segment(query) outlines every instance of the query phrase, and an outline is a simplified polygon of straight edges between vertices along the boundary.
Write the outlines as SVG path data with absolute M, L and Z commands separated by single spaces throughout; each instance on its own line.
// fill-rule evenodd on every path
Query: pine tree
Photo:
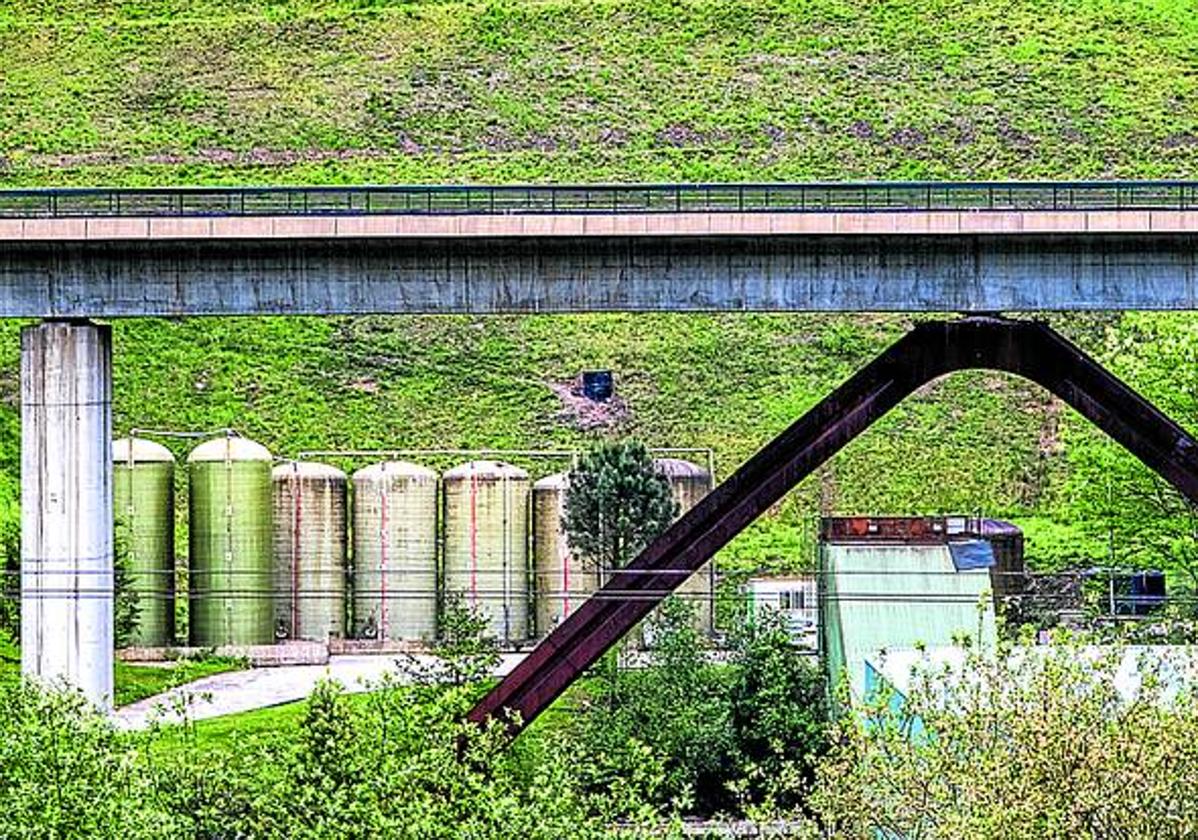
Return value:
M 603 572 L 624 567 L 647 545 L 670 525 L 677 513 L 677 508 L 667 479 L 656 472 L 648 450 L 638 441 L 601 444 L 584 455 L 571 473 L 567 492 L 564 525 L 571 546 L 586 563 Z

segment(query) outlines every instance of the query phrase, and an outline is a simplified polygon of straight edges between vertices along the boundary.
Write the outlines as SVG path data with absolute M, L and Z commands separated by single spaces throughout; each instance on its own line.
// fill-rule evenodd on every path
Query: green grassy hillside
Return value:
M 1193 72 L 1198 17 L 1193 0 L 591 0 L 496 0 L 489 2 L 239 0 L 10 0 L 0 12 L 0 55 L 4 55 L 0 128 L 8 183 L 39 181 L 103 182 L 288 181 L 736 180 L 765 178 L 1158 176 L 1183 174 L 1198 160 L 1197 78 Z
M 858 0 L 508 0 L 472 3 L 278 0 L 10 0 L 0 8 L 0 185 L 85 184 L 448 182 L 942 178 L 1188 177 L 1198 171 L 1198 6 L 1193 0 Z M 593 435 L 573 427 L 551 387 L 594 365 L 612 367 L 631 413 L 620 429 L 656 445 L 711 446 L 724 474 L 908 326 L 897 317 L 603 315 L 582 317 L 142 320 L 117 323 L 117 427 L 237 427 L 285 455 L 304 448 L 394 446 L 573 446 Z M 1016 516 L 1031 527 L 1034 549 L 1053 560 L 1104 550 L 1108 528 L 1141 529 L 1157 509 L 1147 475 L 1034 388 L 1002 376 L 976 373 L 932 385 L 855 444 L 733 549 L 745 561 L 806 556 L 810 517 L 823 511 L 982 511 Z M 1187 315 L 1059 317 L 1058 326 L 1190 421 L 1194 322 Z M 16 485 L 16 324 L 0 329 L 0 493 L 13 498 Z

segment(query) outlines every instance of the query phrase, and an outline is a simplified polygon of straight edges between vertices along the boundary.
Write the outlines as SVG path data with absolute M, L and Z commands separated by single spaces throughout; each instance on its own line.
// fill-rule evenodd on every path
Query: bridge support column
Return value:
M 78 688 L 100 708 L 110 708 L 113 695 L 113 531 L 111 441 L 111 328 L 83 321 L 51 321 L 24 328 L 21 337 L 22 456 L 21 479 L 21 641 L 23 673 L 40 681 L 62 681 Z

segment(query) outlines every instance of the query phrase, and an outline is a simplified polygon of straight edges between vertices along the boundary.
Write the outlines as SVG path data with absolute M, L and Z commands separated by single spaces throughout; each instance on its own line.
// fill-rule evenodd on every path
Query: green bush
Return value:
M 751 812 L 785 810 L 801 803 L 801 790 L 813 779 L 815 764 L 827 749 L 828 707 L 824 673 L 812 657 L 800 655 L 793 645 L 781 614 L 767 611 L 753 623 L 747 624 L 734 641 L 735 676 L 731 684 L 730 722 L 737 749 L 739 782 L 734 783 L 744 806 Z
M 314 691 L 294 734 L 243 738 L 222 749 L 210 750 L 191 722 L 135 734 L 119 733 L 76 692 L 44 690 L 22 682 L 0 683 L 0 837 L 6 838 L 321 838 L 528 838 L 532 840 L 606 836 L 615 814 L 632 817 L 631 837 L 642 827 L 660 827 L 657 810 L 637 798 L 637 785 L 595 796 L 582 787 L 574 758 L 561 749 L 537 749 L 531 764 L 528 750 L 512 752 L 505 730 L 497 725 L 482 730 L 462 720 L 479 688 L 476 684 L 443 686 L 390 678 L 359 698 L 350 698 L 339 684 L 326 682 Z M 186 716 L 192 700 L 184 696 L 175 709 Z M 618 809 L 602 804 L 620 801 Z
M 80 694 L 66 691 L 42 691 L 22 681 L 0 682 L 0 836 L 7 838 L 162 837 L 169 820 L 149 804 L 148 787 L 152 781 L 140 756 Z
M 641 768 L 638 795 L 666 810 L 703 815 L 721 813 L 764 814 L 786 809 L 799 801 L 801 781 L 812 775 L 814 763 L 825 748 L 826 708 L 822 675 L 812 660 L 797 653 L 780 623 L 774 620 L 747 626 L 737 635 L 728 666 L 712 664 L 692 621 L 692 606 L 671 597 L 648 622 L 652 648 L 639 656 L 648 660 L 643 667 L 621 669 L 611 654 L 600 668 L 600 675 L 589 683 L 582 714 L 566 736 L 583 759 L 581 773 L 589 790 L 604 790 L 633 778 L 633 768 Z
M 1121 694 L 1117 677 L 1125 648 L 1114 648 L 1115 655 L 1063 645 L 1053 648 L 1023 648 L 1010 656 L 965 652 L 963 667 L 954 668 L 929 662 L 915 668 L 904 698 L 884 691 L 839 726 L 833 749 L 819 768 L 817 785 L 809 800 L 819 818 L 806 836 L 850 840 L 903 837 L 936 840 L 1068 840 L 1075 838 L 1127 838 L 1133 840 L 1188 838 L 1198 835 L 1198 706 L 1193 695 L 1189 660 L 1145 657 L 1139 661 L 1140 684 L 1133 697 Z

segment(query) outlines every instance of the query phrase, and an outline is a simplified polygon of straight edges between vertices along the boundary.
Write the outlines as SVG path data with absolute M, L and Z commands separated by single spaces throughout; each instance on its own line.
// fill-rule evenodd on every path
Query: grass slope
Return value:
M 1192 73 L 1198 21 L 1193 0 L 885 0 L 870 3 L 829 0 L 498 0 L 487 2 L 166 0 L 11 0 L 0 13 L 0 55 L 5 56 L 0 127 L 8 183 L 55 182 L 335 181 L 716 180 L 887 177 L 1146 177 L 1191 172 L 1198 157 L 1197 77 Z
M 210 659 L 182 660 L 163 667 L 141 666 L 119 661 L 115 665 L 115 705 L 119 707 L 159 694 L 172 688 L 208 676 L 245 667 L 240 661 L 226 658 L 208 658 Z M 20 673 L 20 649 L 7 636 L 0 632 L 0 682 L 15 681 Z
M 0 13 L 0 185 L 77 184 L 448 182 L 1193 176 L 1198 160 L 1198 77 L 1192 72 L 1198 43 L 1198 8 L 1192 0 L 883 0 L 869 3 L 840 0 L 506 0 L 471 2 L 172 0 L 9 0 Z M 612 366 L 633 414 L 623 430 L 656 445 L 713 446 L 724 474 L 901 332 L 909 320 L 895 317 L 602 315 L 585 317 L 133 320 L 116 324 L 116 426 L 237 427 L 285 455 L 304 448 L 392 446 L 571 446 L 589 438 L 562 419 L 548 383 L 565 381 L 583 367 Z M 1092 491 L 1071 480 L 1070 458 L 1104 445 L 1035 388 L 995 374 L 962 375 L 929 387 L 857 442 L 731 549 L 742 561 L 810 559 L 810 518 L 817 512 L 984 510 L 1024 517 L 1047 546 L 1077 541 L 1072 524 L 1075 497 Z M 1189 320 L 1166 316 L 1078 316 L 1060 321 L 1069 335 L 1165 396 L 1186 385 L 1181 366 L 1157 362 L 1143 334 L 1189 335 Z M 16 324 L 0 324 L 0 498 L 16 499 Z

